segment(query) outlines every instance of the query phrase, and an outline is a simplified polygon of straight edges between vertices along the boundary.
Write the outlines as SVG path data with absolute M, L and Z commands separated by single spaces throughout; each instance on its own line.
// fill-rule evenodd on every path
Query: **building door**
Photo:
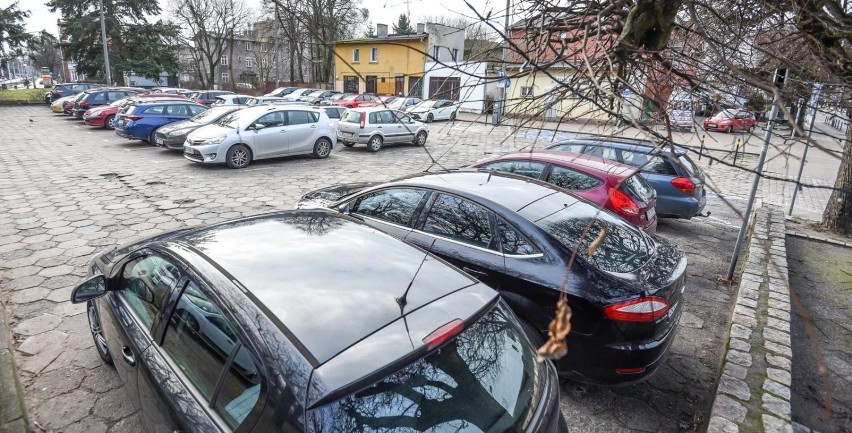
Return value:
M 405 87 L 404 78 L 403 76 L 398 76 L 396 77 L 395 78 L 395 87 L 394 94 L 397 95 L 403 94 L 405 90 L 404 87 Z
M 410 97 L 423 98 L 423 77 L 418 77 L 410 76 L 409 79 L 408 96 Z
M 344 87 L 343 91 L 347 93 L 359 93 L 359 80 L 358 76 L 344 76 Z
M 370 93 L 374 94 L 377 93 L 377 77 L 375 76 L 369 75 L 365 77 L 366 89 L 366 93 Z

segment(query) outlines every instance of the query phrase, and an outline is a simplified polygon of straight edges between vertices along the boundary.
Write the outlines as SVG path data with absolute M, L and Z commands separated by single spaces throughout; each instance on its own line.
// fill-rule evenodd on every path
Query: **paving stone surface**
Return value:
M 88 331 L 85 308 L 69 304 L 70 288 L 85 276 L 87 259 L 97 251 L 165 231 L 292 207 L 303 192 L 341 182 L 386 180 L 409 173 L 468 164 L 490 154 L 547 145 L 552 136 L 464 122 L 434 124 L 425 150 L 441 159 L 435 164 L 424 149 L 411 146 L 390 146 L 373 155 L 361 147 L 336 149 L 327 160 L 299 157 L 257 162 L 242 171 L 194 164 L 173 153 L 136 141 L 122 140 L 110 131 L 94 130 L 68 118 L 53 115 L 44 107 L 0 108 L 5 121 L 0 127 L 6 139 L 0 161 L 6 171 L 0 178 L 0 295 L 8 305 L 11 326 L 15 331 L 17 361 L 30 420 L 50 430 L 135 433 L 142 429 L 136 409 L 122 403 L 123 385 L 113 369 L 101 364 Z M 748 305 L 750 298 L 737 301 L 734 288 L 718 283 L 727 266 L 739 225 L 744 184 L 732 168 L 717 164 L 707 168 L 723 192 L 707 194 L 711 217 L 688 220 L 660 220 L 659 235 L 677 242 L 689 254 L 688 282 L 684 295 L 684 315 L 669 354 L 650 381 L 622 388 L 606 388 L 571 382 L 564 384 L 562 406 L 573 432 L 648 431 L 701 431 L 707 427 L 733 303 Z M 754 157 L 747 156 L 744 163 L 754 163 Z

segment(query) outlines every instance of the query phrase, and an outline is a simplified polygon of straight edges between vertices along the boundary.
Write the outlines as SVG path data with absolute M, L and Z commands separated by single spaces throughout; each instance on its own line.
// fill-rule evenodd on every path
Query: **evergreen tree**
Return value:
M 103 0 L 105 22 L 111 66 L 113 70 L 112 76 L 116 85 L 124 85 L 124 73 L 132 71 L 144 77 L 154 79 L 159 78 L 161 72 L 176 73 L 178 69 L 176 40 L 178 31 L 175 25 L 167 24 L 160 20 L 155 23 L 148 23 L 146 16 L 158 15 L 161 11 L 157 0 L 137 0 L 133 1 L 113 0 Z M 95 76 L 103 73 L 103 49 L 101 41 L 99 11 L 99 0 L 51 0 L 46 4 L 54 12 L 59 11 L 65 23 L 64 33 L 69 37 L 69 41 L 62 44 L 65 57 L 76 62 L 78 71 L 90 76 Z
M 400 14 L 399 18 L 397 23 L 393 24 L 392 27 L 393 33 L 398 34 L 409 34 L 414 33 L 414 29 L 411 27 L 411 23 L 409 17 L 404 14 Z
M 29 16 L 29 12 L 20 10 L 16 1 L 9 6 L 5 8 L 0 8 L 0 66 L 5 66 L 8 58 L 21 55 L 23 46 L 29 41 L 31 37 L 26 31 L 22 21 Z

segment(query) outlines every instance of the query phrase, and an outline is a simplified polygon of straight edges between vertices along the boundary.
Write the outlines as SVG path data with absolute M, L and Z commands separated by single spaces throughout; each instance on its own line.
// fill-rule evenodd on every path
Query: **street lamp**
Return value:
M 104 55 L 105 76 L 108 87 L 112 85 L 110 64 L 109 61 L 109 56 L 107 44 L 107 38 L 105 25 L 104 10 L 103 0 L 100 0 L 100 20 L 101 32 Z

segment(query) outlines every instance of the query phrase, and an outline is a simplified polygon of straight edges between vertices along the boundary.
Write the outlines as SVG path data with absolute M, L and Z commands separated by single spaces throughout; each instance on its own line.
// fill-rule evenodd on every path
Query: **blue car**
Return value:
M 115 131 L 119 136 L 130 139 L 138 139 L 154 143 L 154 137 L 156 129 L 164 125 L 190 118 L 208 109 L 206 106 L 186 100 L 158 101 L 150 101 L 139 100 L 124 107 L 119 111 L 115 123 Z
M 549 147 L 548 149 L 581 153 L 600 157 L 641 168 L 641 174 L 657 192 L 656 212 L 660 217 L 689 218 L 701 215 L 706 203 L 705 174 L 686 154 L 686 150 L 667 146 L 659 150 L 649 141 L 602 137 L 584 137 L 562 141 Z

